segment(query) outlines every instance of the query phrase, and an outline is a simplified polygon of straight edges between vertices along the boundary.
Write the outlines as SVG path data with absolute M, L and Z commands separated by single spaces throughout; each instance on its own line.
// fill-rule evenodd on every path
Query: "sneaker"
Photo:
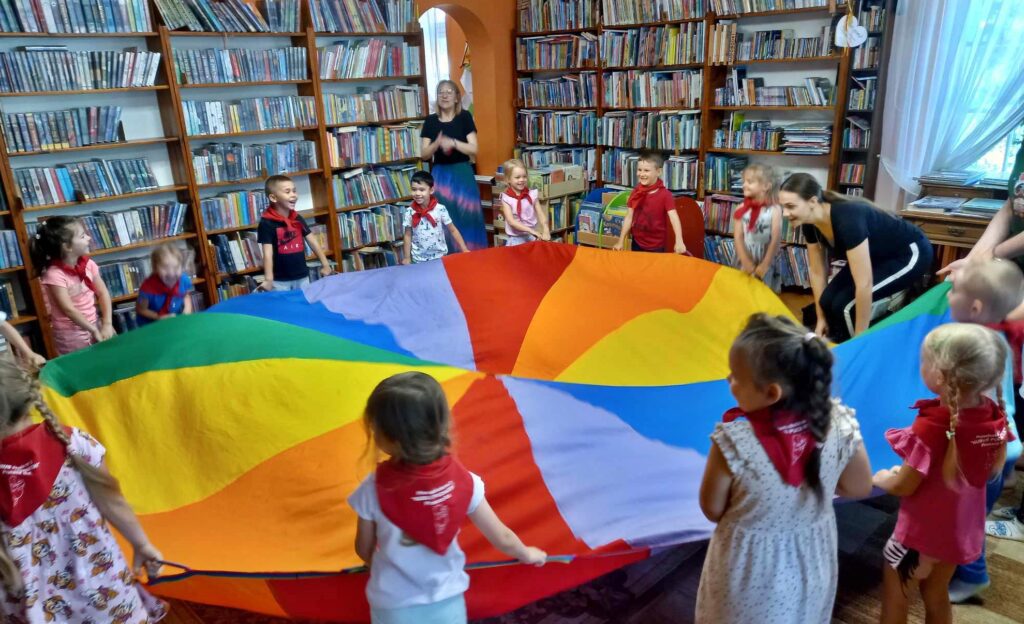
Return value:
M 1000 520 L 1007 521 L 1016 519 L 1017 508 L 1012 506 L 1008 506 L 995 509 L 988 516 L 994 520 Z
M 949 588 L 949 598 L 951 603 L 956 604 L 960 604 L 976 596 L 989 587 L 991 583 L 988 581 L 978 584 L 968 583 L 954 577 L 951 582 Z
M 988 521 L 985 528 L 986 534 L 993 537 L 1018 541 L 1024 541 L 1024 524 L 1015 519 L 1007 521 Z

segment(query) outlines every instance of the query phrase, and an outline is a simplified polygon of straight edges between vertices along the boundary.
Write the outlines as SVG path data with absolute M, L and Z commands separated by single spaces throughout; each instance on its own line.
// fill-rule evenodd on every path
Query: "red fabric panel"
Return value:
M 535 243 L 524 246 L 528 253 L 505 254 L 496 248 L 465 254 L 455 254 L 444 257 L 443 262 L 452 287 L 465 315 L 473 346 L 477 370 L 495 374 L 508 374 L 513 370 L 525 335 L 537 308 L 551 287 L 574 258 L 577 248 L 572 245 L 549 243 Z

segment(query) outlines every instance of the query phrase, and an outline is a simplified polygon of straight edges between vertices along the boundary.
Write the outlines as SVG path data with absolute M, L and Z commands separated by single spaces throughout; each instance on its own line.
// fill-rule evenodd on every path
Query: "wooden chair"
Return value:
M 682 227 L 684 243 L 689 253 L 697 258 L 704 259 L 704 218 L 703 213 L 697 201 L 687 196 L 676 197 L 676 211 Z M 669 224 L 666 234 L 665 250 L 671 252 L 674 248 L 674 235 Z

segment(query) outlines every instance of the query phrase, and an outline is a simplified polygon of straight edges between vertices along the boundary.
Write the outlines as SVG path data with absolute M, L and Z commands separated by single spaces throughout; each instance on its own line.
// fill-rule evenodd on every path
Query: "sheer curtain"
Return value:
M 914 177 L 938 168 L 964 168 L 974 163 L 1024 119 L 1024 2 L 999 0 L 909 0 L 900 3 L 896 18 L 885 100 L 881 161 L 876 196 L 879 205 L 896 208 L 919 189 Z
M 436 98 L 436 89 L 439 82 L 450 78 L 449 58 L 447 47 L 446 14 L 443 10 L 435 7 L 427 10 L 419 19 L 424 35 L 426 65 L 425 69 L 430 110 L 435 110 Z

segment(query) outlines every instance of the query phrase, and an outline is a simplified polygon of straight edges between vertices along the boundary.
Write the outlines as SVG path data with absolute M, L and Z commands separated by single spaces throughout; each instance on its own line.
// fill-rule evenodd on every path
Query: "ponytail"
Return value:
M 30 239 L 30 258 L 37 275 L 41 275 L 49 266 L 63 257 L 63 248 L 65 244 L 70 244 L 74 233 L 74 224 L 80 220 L 78 218 L 65 216 L 54 216 L 40 222 L 34 237 Z

